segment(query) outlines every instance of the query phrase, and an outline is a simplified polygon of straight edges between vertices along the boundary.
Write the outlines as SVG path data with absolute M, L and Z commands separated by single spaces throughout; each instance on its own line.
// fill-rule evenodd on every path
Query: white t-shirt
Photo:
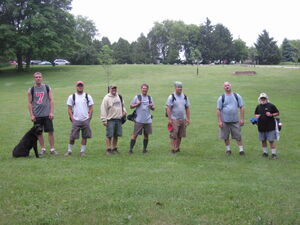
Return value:
M 67 104 L 68 106 L 72 106 L 73 108 L 73 116 L 75 120 L 84 121 L 88 119 L 89 119 L 88 113 L 89 109 L 88 106 L 92 106 L 94 103 L 92 98 L 89 94 L 88 97 L 89 102 L 87 106 L 87 103 L 86 94 L 84 91 L 83 93 L 79 95 L 80 94 L 75 93 L 75 103 L 74 105 L 73 98 L 73 94 L 68 97 Z

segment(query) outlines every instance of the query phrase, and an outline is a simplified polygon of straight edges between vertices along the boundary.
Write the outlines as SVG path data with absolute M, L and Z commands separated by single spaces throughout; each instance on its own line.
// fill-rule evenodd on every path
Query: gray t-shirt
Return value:
M 174 102 L 173 99 L 172 95 L 169 96 L 166 103 L 167 106 L 171 106 L 171 119 L 174 120 L 186 120 L 186 107 L 190 107 L 190 103 L 188 98 L 186 98 L 186 101 L 183 93 L 180 95 L 179 96 L 174 93 L 173 93 L 175 98 Z
M 34 86 L 34 90 L 32 98 L 33 98 L 32 106 L 32 110 L 35 117 L 45 117 L 49 116 L 50 112 L 50 103 L 49 94 L 47 93 L 47 89 L 45 84 L 44 84 L 40 87 L 38 87 Z M 31 92 L 31 88 L 30 87 L 29 92 Z M 49 87 L 49 92 L 50 90 L 50 85 Z
M 150 110 L 149 105 L 150 104 L 148 96 L 145 96 L 141 95 L 141 104 L 137 107 L 136 108 L 137 117 L 136 117 L 135 121 L 139 123 L 151 124 L 152 122 Z M 138 96 L 136 95 L 131 102 L 131 104 L 136 104 L 138 101 Z M 152 97 L 150 97 L 152 105 L 153 104 L 154 104 Z
M 239 101 L 238 103 L 233 93 L 232 93 L 229 95 L 225 94 L 224 102 L 222 105 L 222 96 L 219 97 L 217 101 L 217 110 L 218 108 L 221 112 L 221 118 L 223 122 L 238 122 L 239 120 L 239 115 L 238 108 L 244 106 L 244 103 L 242 97 L 238 94 L 237 93 L 238 101 Z

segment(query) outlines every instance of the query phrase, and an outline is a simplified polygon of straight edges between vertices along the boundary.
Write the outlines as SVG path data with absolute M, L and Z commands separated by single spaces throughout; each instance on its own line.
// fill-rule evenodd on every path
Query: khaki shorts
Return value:
M 259 132 L 259 140 L 262 141 L 267 141 L 272 142 L 276 140 L 277 140 L 277 135 L 276 130 L 272 130 L 274 131 L 263 132 Z
M 106 132 L 106 137 L 109 138 L 118 137 L 122 136 L 122 124 L 121 119 L 112 119 L 107 121 Z
M 142 135 L 142 132 L 147 135 L 153 134 L 152 133 L 152 125 L 151 123 L 149 124 L 135 122 L 134 127 L 133 135 Z
M 239 141 L 241 140 L 241 128 L 239 122 L 231 122 L 229 123 L 223 122 L 223 126 L 224 127 L 220 128 L 220 139 L 229 140 L 229 136 L 231 133 L 231 138 L 236 140 Z
M 70 140 L 80 139 L 79 138 L 79 134 L 81 130 L 82 134 L 82 138 L 87 139 L 92 137 L 92 133 L 90 127 L 90 119 L 83 121 L 74 120 L 72 123 L 72 127 L 71 131 Z
M 186 120 L 172 120 L 172 123 L 173 129 L 170 133 L 170 138 L 174 139 L 183 138 L 181 137 L 186 137 Z

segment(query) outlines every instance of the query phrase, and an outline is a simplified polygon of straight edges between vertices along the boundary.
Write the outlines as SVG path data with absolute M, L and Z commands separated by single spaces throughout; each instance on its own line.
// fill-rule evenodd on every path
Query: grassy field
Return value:
M 293 225 L 300 224 L 300 173 L 299 152 L 300 70 L 279 68 L 250 68 L 235 66 L 201 66 L 199 76 L 196 75 L 196 67 L 187 66 L 125 65 L 112 67 L 112 81 L 118 85 L 120 93 L 124 96 L 126 105 L 129 112 L 129 103 L 135 94 L 139 93 L 139 85 L 144 82 L 150 85 L 149 93 L 154 99 L 157 109 L 154 113 L 153 133 L 149 143 L 150 154 L 142 155 L 142 137 L 138 138 L 134 155 L 128 155 L 130 137 L 133 127 L 132 121 L 127 122 L 124 127 L 124 135 L 120 140 L 119 150 L 121 155 L 105 156 L 105 131 L 99 120 L 99 108 L 103 97 L 106 93 L 106 76 L 101 66 L 81 66 L 33 67 L 30 72 L 18 73 L 11 69 L 0 71 L 1 96 L 0 123 L 2 127 L 0 134 L 0 225 L 49 224 L 147 224 L 164 225 L 177 224 L 242 225 L 246 224 L 269 225 Z M 53 88 L 55 103 L 55 134 L 58 156 L 47 155 L 40 159 L 35 159 L 33 151 L 28 159 L 13 159 L 10 152 L 31 125 L 27 108 L 26 92 L 33 84 L 32 73 L 40 70 L 44 75 L 45 82 Z M 246 156 L 240 158 L 236 144 L 232 143 L 233 156 L 229 157 L 225 156 L 225 149 L 222 141 L 218 139 L 218 130 L 215 111 L 217 98 L 223 93 L 223 81 L 231 81 L 234 90 L 243 96 L 246 108 L 246 123 L 243 129 L 243 134 Z M 70 129 L 66 103 L 67 97 L 75 90 L 74 85 L 77 80 L 86 81 L 86 92 L 92 95 L 95 103 L 94 116 L 92 122 L 93 138 L 88 141 L 86 158 L 79 158 L 79 142 L 76 143 L 72 157 L 65 157 Z M 261 158 L 262 149 L 257 138 L 257 127 L 249 123 L 257 103 L 257 98 L 260 92 L 266 92 L 280 111 L 282 121 L 284 125 L 280 140 L 277 145 L 279 159 L 275 160 Z M 165 101 L 173 89 L 173 83 L 176 79 L 184 82 L 184 91 L 191 100 L 191 124 L 188 128 L 188 138 L 183 140 L 181 153 L 171 156 L 164 112 Z M 240 75 L 233 75 L 233 71 L 254 70 L 258 73 L 254 76 Z

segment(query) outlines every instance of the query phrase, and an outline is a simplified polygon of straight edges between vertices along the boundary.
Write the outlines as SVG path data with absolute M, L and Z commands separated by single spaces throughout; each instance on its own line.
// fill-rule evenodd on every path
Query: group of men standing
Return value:
M 217 103 L 217 113 L 218 123 L 220 130 L 220 138 L 224 140 L 227 155 L 231 155 L 230 142 L 230 136 L 237 141 L 239 148 L 239 154 L 244 157 L 245 153 L 241 135 L 241 127 L 245 122 L 244 116 L 245 112 L 243 99 L 239 94 L 232 92 L 230 83 L 225 81 L 224 86 L 225 93 L 218 98 Z M 72 155 L 73 147 L 75 140 L 82 136 L 81 145 L 80 156 L 85 156 L 87 139 L 92 137 L 92 132 L 90 126 L 90 122 L 92 118 L 94 101 L 91 96 L 83 91 L 85 85 L 83 81 L 76 81 L 76 92 L 70 95 L 67 100 L 68 112 L 72 126 L 69 140 L 68 149 L 64 156 Z M 35 85 L 28 90 L 28 107 L 31 119 L 35 124 L 39 124 L 43 126 L 45 132 L 48 132 L 51 154 L 58 154 L 54 146 L 54 132 L 52 120 L 54 119 L 54 101 L 51 87 L 47 85 L 43 84 L 43 77 L 39 71 L 34 74 Z M 110 155 L 118 153 L 118 137 L 122 137 L 122 125 L 126 120 L 127 111 L 124 105 L 124 100 L 122 96 L 118 94 L 116 85 L 110 85 L 108 94 L 104 97 L 100 108 L 102 124 L 106 127 L 106 154 Z M 170 133 L 171 154 L 175 154 L 179 152 L 182 138 L 186 137 L 186 128 L 190 123 L 190 102 L 187 96 L 183 92 L 183 84 L 177 80 L 174 85 L 176 90 L 168 97 L 166 104 L 166 115 L 168 119 L 168 129 Z M 143 153 L 148 153 L 147 147 L 149 141 L 149 137 L 152 133 L 152 118 L 151 111 L 155 110 L 154 99 L 148 95 L 149 86 L 146 84 L 141 84 L 141 94 L 136 95 L 131 101 L 130 108 L 135 110 L 131 117 L 134 122 L 134 129 L 130 141 L 129 154 L 133 154 L 137 136 L 143 134 Z M 274 117 L 279 115 L 279 112 L 273 104 L 269 103 L 267 95 L 263 93 L 259 97 L 259 104 L 255 111 L 255 115 L 258 120 L 259 139 L 262 143 L 264 157 L 268 157 L 267 146 L 267 141 L 269 141 L 272 149 L 272 158 L 276 158 L 276 150 L 275 143 L 276 137 Z M 41 155 L 46 153 L 45 145 L 43 135 L 38 137 L 41 147 Z

